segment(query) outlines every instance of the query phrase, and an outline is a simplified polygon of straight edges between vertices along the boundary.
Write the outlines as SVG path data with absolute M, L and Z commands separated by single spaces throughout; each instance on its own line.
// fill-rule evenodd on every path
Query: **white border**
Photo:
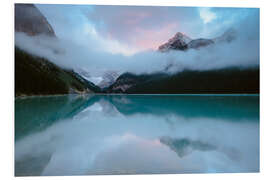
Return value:
M 13 21 L 14 15 L 14 3 L 34 3 L 57 4 L 93 4 L 128 5 L 153 5 L 158 6 L 162 5 L 171 6 L 196 6 L 219 7 L 260 7 L 260 47 L 261 51 L 260 56 L 260 72 L 261 70 L 260 87 L 261 92 L 260 95 L 260 145 L 261 173 L 234 174 L 191 174 L 169 175 L 132 175 L 96 176 L 70 176 L 48 177 L 35 177 L 17 178 L 20 179 L 46 179 L 50 180 L 59 179 L 95 179 L 133 179 L 140 178 L 147 179 L 151 178 L 160 179 L 166 178 L 171 179 L 179 179 L 179 178 L 216 180 L 217 179 L 223 180 L 232 179 L 269 179 L 270 169 L 269 161 L 270 159 L 269 155 L 270 151 L 269 144 L 270 120 L 269 111 L 270 109 L 267 105 L 270 90 L 269 85 L 269 64 L 270 40 L 269 36 L 270 32 L 269 26 L 270 12 L 268 0 L 184 0 L 102 0 L 14 0 L 4 0 L 1 4 L 0 14 L 1 22 L 1 36 L 0 40 L 1 44 L 1 67 L 0 71 L 1 73 L 0 79 L 1 87 L 1 101 L 0 136 L 1 149 L 0 156 L 0 173 L 1 179 L 15 179 L 14 174 L 14 121 L 14 37 L 14 25 Z
M 15 2 L 36 3 L 58 4 L 89 4 L 110 5 L 141 5 L 162 6 L 200 6 L 219 7 L 258 7 L 263 4 L 263 0 L 256 2 L 253 0 L 219 0 L 218 2 L 215 0 L 15 0 Z

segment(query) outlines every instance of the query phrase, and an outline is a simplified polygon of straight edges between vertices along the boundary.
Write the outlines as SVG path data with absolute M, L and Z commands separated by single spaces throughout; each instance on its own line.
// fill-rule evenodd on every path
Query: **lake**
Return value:
M 125 174 L 196 173 L 210 173 L 259 172 L 259 95 L 87 95 L 83 96 L 77 95 L 33 97 L 16 99 L 15 104 L 15 176 L 71 175 Z

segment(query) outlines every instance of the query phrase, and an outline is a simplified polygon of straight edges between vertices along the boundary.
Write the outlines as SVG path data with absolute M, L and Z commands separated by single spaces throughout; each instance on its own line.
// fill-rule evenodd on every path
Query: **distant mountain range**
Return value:
M 91 73 L 86 69 L 82 68 L 78 68 L 74 70 L 81 76 L 89 81 L 93 82 L 94 83 L 101 88 L 105 88 L 108 87 L 114 83 L 115 81 L 120 75 L 117 71 L 113 71 L 109 70 L 104 72 L 101 76 L 91 76 Z

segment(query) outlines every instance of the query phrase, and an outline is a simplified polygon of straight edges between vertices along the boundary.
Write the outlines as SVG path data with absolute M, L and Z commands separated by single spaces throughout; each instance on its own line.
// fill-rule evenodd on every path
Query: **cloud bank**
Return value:
M 152 50 L 146 50 L 128 54 L 121 52 L 121 48 L 126 49 L 121 42 L 131 42 L 138 37 L 147 34 L 145 29 L 140 32 L 136 31 L 142 27 L 155 32 L 151 38 L 159 40 L 160 36 L 157 34 L 163 29 L 169 28 L 166 23 L 171 23 L 166 19 L 173 19 L 179 16 L 185 16 L 187 23 L 194 27 L 201 24 L 191 20 L 199 17 L 201 21 L 199 8 L 155 7 L 151 7 L 101 6 L 89 8 L 83 7 L 83 9 L 71 6 L 64 7 L 59 13 L 67 12 L 66 8 L 75 13 L 73 18 L 88 23 L 83 23 L 83 28 L 79 25 L 74 27 L 72 26 L 70 32 L 64 24 L 66 19 L 62 19 L 55 14 L 55 20 L 52 24 L 58 37 L 57 40 L 43 36 L 30 37 L 22 33 L 15 33 L 15 44 L 21 48 L 32 54 L 44 57 L 58 65 L 67 68 L 75 69 L 80 68 L 86 69 L 92 77 L 99 77 L 106 71 L 141 73 L 150 73 L 164 71 L 169 64 L 173 66 L 168 71 L 172 73 L 181 71 L 185 69 L 201 70 L 216 69 L 233 66 L 242 67 L 259 66 L 259 9 L 254 9 L 224 8 L 204 9 L 204 11 L 215 12 L 215 18 L 207 22 L 208 26 L 214 28 L 209 28 L 209 32 L 218 32 L 217 35 L 221 35 L 226 29 L 227 24 L 236 29 L 237 33 L 237 39 L 230 43 L 221 43 L 198 50 L 178 51 L 171 51 L 168 53 L 162 53 Z M 98 35 L 111 32 L 112 39 L 102 38 Z M 220 26 L 222 30 L 216 30 L 214 27 L 214 22 Z M 94 21 L 102 23 L 98 27 L 92 26 Z M 81 12 L 80 16 L 76 16 L 76 11 Z M 212 33 L 211 38 L 217 37 L 215 33 Z M 239 19 L 235 19 L 235 14 L 238 14 Z M 77 31 L 82 33 L 71 33 Z M 123 19 L 116 20 L 118 17 Z M 70 24 L 75 23 L 71 20 Z M 61 9 L 59 5 L 56 7 Z M 88 21 L 92 18 L 92 22 Z

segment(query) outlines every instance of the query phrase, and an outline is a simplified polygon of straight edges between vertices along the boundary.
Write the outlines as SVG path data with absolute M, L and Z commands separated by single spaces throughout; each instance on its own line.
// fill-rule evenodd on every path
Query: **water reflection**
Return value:
M 214 145 L 207 143 L 202 142 L 197 140 L 194 141 L 187 138 L 175 139 L 174 139 L 170 137 L 161 137 L 160 140 L 160 142 L 168 146 L 171 150 L 175 151 L 180 158 L 181 158 L 189 153 L 190 153 L 195 150 L 200 151 L 209 151 L 218 149 Z
M 42 175 L 75 175 L 98 174 L 126 174 L 159 173 L 186 173 L 229 172 L 259 172 L 259 96 L 253 96 L 139 96 L 112 96 L 72 96 L 42 97 L 19 99 L 15 101 L 15 176 Z

